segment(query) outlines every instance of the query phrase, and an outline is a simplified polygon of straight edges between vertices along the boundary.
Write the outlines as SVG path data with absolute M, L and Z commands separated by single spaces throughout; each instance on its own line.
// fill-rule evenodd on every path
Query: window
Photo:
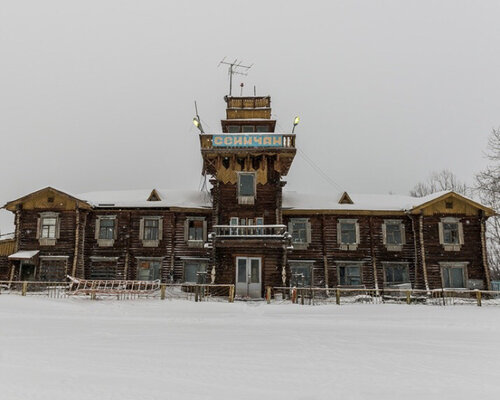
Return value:
M 396 263 L 384 263 L 384 276 L 386 285 L 399 285 L 407 283 L 410 283 L 409 276 L 408 265 L 403 263 L 400 264 Z
M 464 242 L 463 237 L 463 227 L 461 223 L 458 218 L 450 217 L 445 217 L 447 218 L 442 218 L 439 224 L 439 234 L 440 242 L 443 246 L 446 251 L 460 251 L 461 246 Z
M 41 238 L 55 239 L 56 238 L 56 234 L 57 218 L 53 217 L 42 217 L 41 222 Z
M 441 262 L 440 264 L 442 272 L 442 283 L 444 288 L 466 288 L 466 267 L 467 263 L 461 262 L 457 263 L 449 262 Z
M 238 173 L 238 195 L 241 197 L 255 197 L 255 173 Z
M 189 225 L 188 240 L 196 240 L 200 241 L 203 240 L 203 221 L 199 220 L 191 220 L 190 222 L 189 220 Z
M 40 245 L 55 245 L 56 241 L 59 237 L 60 227 L 60 221 L 59 214 L 55 212 L 44 212 L 40 214 L 37 226 L 37 239 L 39 239 Z
M 311 241 L 311 229 L 309 219 L 305 218 L 291 218 L 289 224 L 288 228 L 290 233 L 292 236 L 292 242 L 295 248 L 306 248 Z
M 405 242 L 405 228 L 403 222 L 400 220 L 385 220 L 382 226 L 383 241 L 386 246 L 388 250 L 397 251 L 402 250 L 402 247 Z
M 352 286 L 359 286 L 362 284 L 361 273 L 361 265 L 340 265 L 338 268 L 339 285 Z
M 239 222 L 239 221 L 238 217 L 231 217 L 230 220 L 230 225 L 234 225 L 237 226 Z M 238 235 L 238 228 L 231 228 L 230 230 L 230 234 L 233 235 Z
M 245 133 L 251 133 L 255 131 L 255 126 L 248 125 L 244 125 L 243 127 L 242 125 L 242 132 Z
M 148 218 L 144 219 L 144 240 L 159 240 L 159 220 L 157 219 L 146 219 Z
M 312 265 L 299 262 L 290 261 L 290 268 L 291 276 L 290 283 L 292 287 L 304 287 L 311 286 L 312 281 L 311 276 Z
M 117 257 L 91 257 L 91 263 L 90 270 L 89 279 L 102 280 L 113 280 L 119 278 L 123 279 L 123 277 L 118 277 L 117 268 Z
M 157 247 L 162 239 L 163 226 L 162 217 L 158 216 L 150 216 L 146 217 L 143 217 L 140 222 L 140 231 L 139 235 L 141 240 L 144 247 Z
M 116 221 L 116 216 L 106 215 L 108 216 L 98 216 L 96 222 L 95 233 L 95 237 L 100 247 L 112 247 L 117 236 Z
M 342 250 L 356 250 L 359 243 L 359 228 L 358 223 L 356 219 L 340 219 L 337 225 L 337 231 L 338 241 Z
M 115 219 L 113 218 L 100 218 L 99 237 L 99 239 L 114 239 L 115 225 Z
M 188 217 L 185 222 L 185 239 L 189 246 L 198 247 L 202 247 L 204 243 L 207 239 L 207 223 L 204 217 Z
M 230 125 L 226 128 L 228 129 L 228 133 L 239 133 L 240 131 L 240 126 L 236 125 Z
M 54 257 L 54 258 L 42 256 L 40 262 L 40 281 L 53 281 L 61 282 L 65 281 L 67 272 L 67 257 Z
M 138 265 L 137 280 L 146 281 L 160 280 L 161 260 L 154 260 L 138 259 Z
M 206 262 L 199 261 L 195 260 L 188 260 L 190 261 L 185 261 L 184 266 L 184 283 L 202 284 L 206 282 Z
M 256 128 L 256 132 L 267 133 L 265 132 L 270 132 L 269 126 L 265 125 L 257 125 Z

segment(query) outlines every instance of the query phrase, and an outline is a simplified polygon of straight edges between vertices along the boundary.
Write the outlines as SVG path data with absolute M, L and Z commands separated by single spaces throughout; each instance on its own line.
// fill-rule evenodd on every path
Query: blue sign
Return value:
M 230 135 L 225 134 L 221 135 L 213 135 L 212 141 L 213 147 L 283 147 L 283 135 L 261 134 L 252 134 L 248 135 L 240 134 Z

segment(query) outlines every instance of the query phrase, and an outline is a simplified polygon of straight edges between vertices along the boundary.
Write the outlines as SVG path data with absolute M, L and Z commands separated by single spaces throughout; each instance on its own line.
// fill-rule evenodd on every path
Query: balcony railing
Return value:
M 285 237 L 286 229 L 287 229 L 286 225 L 214 225 L 214 231 L 215 237 L 234 238 L 281 238 Z
M 229 149 L 254 148 L 293 149 L 295 148 L 295 134 L 283 134 L 270 132 L 268 133 L 230 133 L 208 134 L 200 134 L 200 142 L 202 150 L 215 149 L 225 150 Z

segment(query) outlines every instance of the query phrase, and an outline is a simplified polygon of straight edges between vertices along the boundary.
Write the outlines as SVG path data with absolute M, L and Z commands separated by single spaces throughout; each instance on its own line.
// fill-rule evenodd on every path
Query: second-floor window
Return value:
M 255 197 L 255 173 L 238 173 L 238 197 Z
M 100 221 L 99 235 L 99 239 L 111 240 L 114 239 L 115 235 L 115 219 L 113 218 L 101 218 Z
M 143 235 L 144 240 L 159 240 L 159 219 L 153 219 L 145 218 L 144 221 L 144 237 Z
M 405 230 L 403 222 L 400 220 L 385 220 L 382 226 L 383 242 L 386 246 L 388 250 L 396 251 L 401 250 L 405 242 Z
M 337 225 L 337 238 L 341 249 L 346 250 L 356 250 L 359 243 L 359 227 L 357 219 L 340 219 Z
M 185 240 L 189 246 L 194 247 L 202 247 L 207 239 L 207 222 L 205 217 L 188 217 L 185 221 Z
M 291 218 L 288 226 L 289 232 L 292 236 L 292 242 L 295 248 L 299 248 L 301 246 L 306 247 L 311 241 L 311 230 L 310 223 L 308 218 Z
M 40 237 L 46 239 L 56 239 L 57 219 L 58 218 L 50 216 L 52 217 L 41 217 L 41 233 Z
M 199 241 L 203 240 L 203 221 L 201 220 L 190 220 L 189 222 L 188 235 L 188 240 L 193 241 Z
M 441 219 L 439 223 L 439 234 L 440 242 L 443 246 L 445 250 L 450 251 L 459 251 L 461 247 L 464 243 L 463 228 L 462 224 L 458 218 L 450 217 L 446 217 Z

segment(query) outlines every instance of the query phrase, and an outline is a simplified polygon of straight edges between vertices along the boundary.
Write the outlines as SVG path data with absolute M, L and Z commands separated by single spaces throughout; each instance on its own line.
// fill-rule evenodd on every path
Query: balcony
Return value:
M 238 237 L 239 238 L 245 238 L 249 237 L 256 238 L 283 238 L 286 232 L 286 225 L 214 225 L 215 237 L 232 238 Z
M 252 245 L 259 243 L 265 247 L 268 244 L 281 246 L 285 240 L 290 240 L 286 225 L 214 225 L 214 232 L 209 235 L 210 239 L 218 246 L 225 247 L 229 247 L 236 244 L 245 246 L 245 244 Z

